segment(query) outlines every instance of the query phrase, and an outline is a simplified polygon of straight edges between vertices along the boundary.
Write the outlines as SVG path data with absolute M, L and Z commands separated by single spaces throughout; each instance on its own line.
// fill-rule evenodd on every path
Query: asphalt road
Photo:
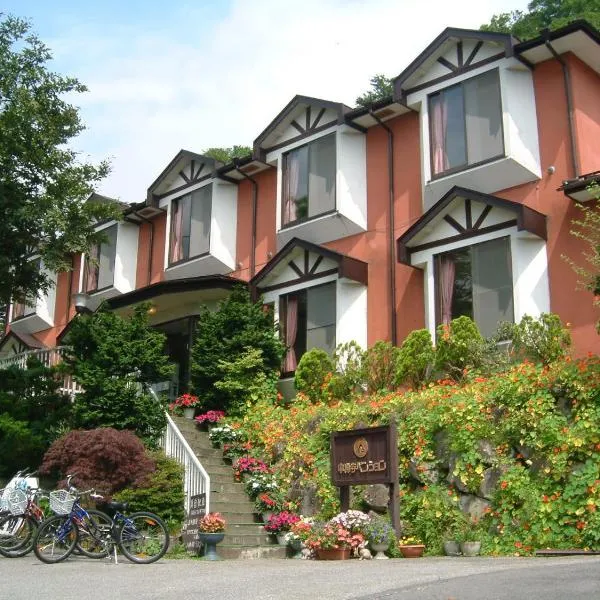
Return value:
M 95 561 L 76 557 L 55 565 L 46 565 L 29 556 L 21 559 L 0 559 L 0 600 L 220 600 L 343 600 L 426 600 L 600 600 L 600 557 L 540 558 L 425 558 L 412 560 L 362 561 L 354 560 L 342 561 L 267 560 L 207 562 L 190 560 L 162 560 L 153 565 L 136 565 L 123 561 L 116 565 L 105 560 Z

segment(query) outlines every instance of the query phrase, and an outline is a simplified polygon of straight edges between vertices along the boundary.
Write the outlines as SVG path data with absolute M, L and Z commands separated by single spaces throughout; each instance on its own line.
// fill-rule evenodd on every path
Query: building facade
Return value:
M 317 346 L 331 351 L 337 344 L 354 340 L 365 348 L 382 339 L 399 344 L 411 330 L 427 327 L 433 334 L 437 325 L 463 314 L 473 317 L 485 336 L 493 333 L 499 321 L 514 321 L 552 311 L 570 326 L 577 355 L 600 350 L 595 325 L 598 315 L 589 292 L 577 291 L 577 277 L 563 256 L 579 261 L 585 246 L 570 233 L 571 221 L 580 215 L 575 200 L 594 202 L 586 188 L 600 178 L 600 34 L 583 21 L 522 43 L 509 35 L 447 28 L 394 81 L 394 96 L 365 108 L 303 96 L 293 98 L 255 140 L 252 155 L 228 165 L 182 149 L 147 190 L 146 201 L 124 207 L 124 220 L 99 224 L 107 240 L 87 256 L 73 256 L 73 271 L 56 275 L 56 286 L 30 306 L 11 306 L 9 324 L 0 345 L 0 357 L 59 345 L 75 312 L 73 293 L 85 293 L 93 310 L 105 299 L 113 309 L 125 315 L 138 302 L 152 300 L 151 323 L 166 333 L 169 354 L 179 366 L 178 388 L 187 384 L 189 351 L 200 305 L 215 306 L 241 281 L 273 308 L 288 349 L 282 369 L 284 379 L 292 374 L 303 352 Z M 88 201 L 103 201 L 95 194 Z

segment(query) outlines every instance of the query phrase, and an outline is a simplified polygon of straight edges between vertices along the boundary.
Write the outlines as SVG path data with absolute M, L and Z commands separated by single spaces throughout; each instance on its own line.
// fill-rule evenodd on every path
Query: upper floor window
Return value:
M 334 133 L 320 138 L 310 143 L 290 151 L 283 156 L 283 197 L 282 224 L 287 225 L 303 221 L 335 209 L 336 148 L 336 138 Z
M 431 140 L 431 157 L 432 173 L 434 177 L 463 169 L 504 155 L 501 100 L 498 69 L 494 69 L 433 94 L 429 98 L 429 111 Z
M 114 284 L 114 279 L 117 239 L 118 225 L 116 224 L 107 228 L 102 231 L 105 237 L 105 241 L 91 247 L 85 262 L 84 277 L 84 288 L 87 293 L 92 293 L 110 287 Z
M 208 253 L 210 249 L 210 233 L 212 193 L 212 184 L 194 191 L 173 201 L 172 206 L 171 229 L 169 259 L 169 263 L 172 264 Z
M 513 281 L 511 263 L 510 240 L 507 236 L 436 255 L 436 278 L 438 323 L 449 324 L 451 320 L 464 315 L 473 319 L 484 337 L 489 337 L 495 333 L 500 322 L 514 322 L 513 297 Z

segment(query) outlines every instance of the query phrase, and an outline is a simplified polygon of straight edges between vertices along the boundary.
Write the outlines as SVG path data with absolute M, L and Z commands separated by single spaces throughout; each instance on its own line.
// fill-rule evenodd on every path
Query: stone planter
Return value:
M 198 534 L 200 542 L 204 545 L 203 556 L 204 560 L 210 560 L 212 561 L 221 560 L 217 553 L 216 545 L 224 539 L 224 532 L 214 533 L 205 533 L 201 532 Z
M 414 545 L 403 545 L 399 546 L 399 550 L 404 558 L 417 558 L 422 556 L 426 545 L 420 544 L 416 544 Z
M 448 540 L 443 543 L 444 552 L 446 556 L 459 556 L 461 552 L 460 551 L 460 544 L 456 541 L 452 540 Z
M 184 408 L 183 411 L 184 417 L 188 419 L 193 420 L 195 415 L 195 408 Z
M 463 555 L 464 556 L 468 556 L 470 557 L 475 556 L 479 556 L 481 547 L 481 542 L 476 541 L 474 542 L 462 542 L 460 545 L 460 549 Z
M 350 558 L 350 548 L 331 548 L 329 549 L 318 549 L 316 552 L 318 560 L 345 560 Z
M 390 558 L 384 553 L 389 548 L 389 543 L 380 543 L 378 544 L 369 542 L 369 546 L 375 554 L 373 558 L 378 560 Z

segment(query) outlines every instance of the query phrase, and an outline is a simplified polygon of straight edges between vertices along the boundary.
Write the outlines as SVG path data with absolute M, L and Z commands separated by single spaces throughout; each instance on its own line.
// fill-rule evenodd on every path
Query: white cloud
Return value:
M 370 76 L 379 73 L 395 76 L 447 26 L 477 28 L 495 13 L 525 6 L 526 1 L 483 0 L 479 2 L 430 0 L 426 3 L 415 0 L 304 0 L 300 3 L 285 3 L 280 0 L 237 0 L 222 19 L 195 30 L 193 23 L 202 23 L 203 10 L 191 8 L 177 13 L 182 29 L 174 30 L 172 24 L 146 31 L 128 26 L 96 31 L 88 24 L 72 24 L 62 37 L 48 41 L 60 65 L 71 62 L 78 77 L 87 84 L 91 92 L 77 99 L 88 129 L 77 141 L 77 146 L 89 152 L 94 160 L 112 156 L 113 171 L 100 188 L 102 192 L 129 201 L 141 201 L 148 186 L 180 148 L 199 151 L 211 146 L 249 145 L 296 93 L 354 104 L 355 97 L 368 88 Z

